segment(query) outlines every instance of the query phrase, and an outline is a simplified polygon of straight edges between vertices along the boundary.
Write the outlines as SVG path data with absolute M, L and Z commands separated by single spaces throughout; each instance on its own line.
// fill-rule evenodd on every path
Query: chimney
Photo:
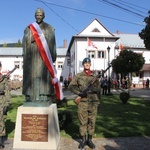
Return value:
M 64 40 L 63 43 L 63 48 L 67 48 L 67 40 Z
M 120 31 L 118 30 L 115 32 L 118 34 L 120 34 Z

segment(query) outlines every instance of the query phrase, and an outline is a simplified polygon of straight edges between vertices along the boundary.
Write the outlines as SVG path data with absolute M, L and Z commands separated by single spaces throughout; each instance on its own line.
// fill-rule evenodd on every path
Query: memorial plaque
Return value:
M 22 114 L 22 120 L 21 135 L 21 139 L 22 141 L 26 141 L 43 142 L 47 142 L 48 140 L 48 115 L 46 114 Z

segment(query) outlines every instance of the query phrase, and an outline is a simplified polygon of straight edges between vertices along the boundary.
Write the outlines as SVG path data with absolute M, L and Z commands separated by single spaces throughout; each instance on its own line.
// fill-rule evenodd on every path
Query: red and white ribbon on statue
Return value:
M 51 55 L 47 42 L 43 33 L 41 29 L 37 23 L 35 22 L 29 25 L 30 28 L 36 43 L 39 50 L 41 56 L 52 77 L 52 83 L 55 87 L 56 94 L 56 98 L 59 100 L 62 100 L 63 99 L 63 95 L 62 88 L 59 81 L 57 77 L 57 73 L 55 68 L 54 68 L 52 59 Z

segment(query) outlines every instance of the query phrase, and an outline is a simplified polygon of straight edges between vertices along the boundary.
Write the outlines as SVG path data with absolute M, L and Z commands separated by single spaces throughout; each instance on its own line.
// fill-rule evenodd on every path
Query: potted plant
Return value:
M 130 98 L 130 94 L 127 92 L 121 92 L 119 96 L 119 97 L 123 104 L 126 104 L 129 98 Z

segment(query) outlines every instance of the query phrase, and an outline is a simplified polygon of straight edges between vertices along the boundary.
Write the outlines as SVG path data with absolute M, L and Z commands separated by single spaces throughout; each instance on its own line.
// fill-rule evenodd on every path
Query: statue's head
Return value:
M 38 23 L 42 22 L 45 17 L 45 12 L 42 10 L 44 9 L 38 8 L 35 13 L 35 17 L 37 22 Z

